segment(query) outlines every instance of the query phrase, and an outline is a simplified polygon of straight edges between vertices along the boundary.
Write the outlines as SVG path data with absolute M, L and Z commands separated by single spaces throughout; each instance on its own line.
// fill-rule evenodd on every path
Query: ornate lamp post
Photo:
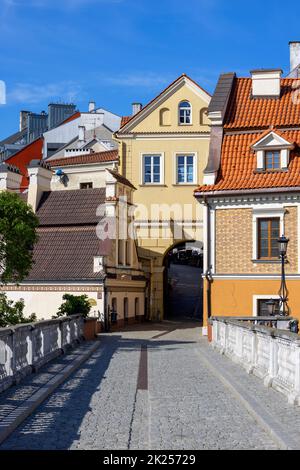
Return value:
M 280 299 L 280 303 L 282 307 L 280 310 L 279 314 L 283 316 L 288 316 L 289 314 L 289 308 L 287 304 L 288 296 L 287 298 L 288 292 L 285 279 L 285 264 L 288 242 L 290 241 L 283 234 L 278 240 L 279 246 L 279 250 L 281 262 L 281 284 L 279 292 Z
M 274 316 L 275 312 L 276 301 L 275 303 L 274 299 L 271 299 L 266 302 L 266 303 L 268 310 L 268 312 L 270 316 Z

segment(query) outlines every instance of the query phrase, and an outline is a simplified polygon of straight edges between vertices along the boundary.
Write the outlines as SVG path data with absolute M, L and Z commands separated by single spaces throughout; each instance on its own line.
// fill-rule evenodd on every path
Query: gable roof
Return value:
M 136 114 L 127 119 L 127 117 L 123 118 L 120 129 L 116 133 L 117 135 L 129 132 L 133 125 L 138 122 L 151 111 L 153 106 L 160 104 L 165 99 L 166 95 L 182 83 L 189 82 L 195 86 L 201 93 L 204 99 L 206 98 L 207 102 L 210 102 L 211 95 L 203 88 L 186 74 L 182 74 L 170 84 L 158 95 L 153 99 Z
M 106 151 L 70 157 L 59 158 L 54 160 L 47 159 L 47 162 L 53 167 L 60 167 L 76 165 L 94 164 L 99 163 L 111 162 L 119 160 L 118 150 L 109 150 L 111 151 Z
M 268 138 L 272 137 L 274 141 L 276 139 L 277 143 L 272 145 L 284 146 L 293 147 L 294 143 L 295 142 L 288 141 L 285 137 L 283 133 L 276 129 L 269 129 L 264 132 L 256 139 L 252 142 L 251 147 L 254 149 L 264 145 L 264 142 L 267 142 Z

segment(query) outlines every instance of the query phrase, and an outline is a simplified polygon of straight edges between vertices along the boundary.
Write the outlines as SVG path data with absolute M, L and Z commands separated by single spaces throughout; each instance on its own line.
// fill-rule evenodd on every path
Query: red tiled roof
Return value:
M 256 129 L 266 128 L 272 125 L 275 127 L 282 127 L 300 124 L 300 89 L 299 80 L 286 78 L 281 80 L 281 95 L 279 99 L 262 98 L 256 99 L 251 98 L 252 78 L 236 78 L 233 91 L 225 118 L 224 128 L 229 129 L 258 128 Z
M 295 149 L 291 150 L 289 166 L 287 171 L 277 171 L 260 173 L 256 171 L 256 154 L 251 150 L 251 146 L 255 140 L 260 138 L 265 132 L 235 134 L 231 135 L 225 135 L 223 140 L 220 170 L 215 185 L 202 185 L 195 192 L 203 192 L 229 190 L 238 190 L 283 187 L 289 188 L 295 186 L 300 188 L 300 129 L 292 131 L 281 131 L 281 136 L 287 140 L 296 143 Z
M 134 116 L 123 116 L 121 120 L 121 127 L 120 125 L 121 129 L 126 123 L 127 125 L 127 122 Z
M 60 166 L 58 167 L 67 166 L 85 164 L 101 163 L 115 161 L 119 159 L 118 150 L 112 150 L 90 154 L 74 156 L 75 157 L 67 157 L 49 161 L 49 164 L 53 167 Z

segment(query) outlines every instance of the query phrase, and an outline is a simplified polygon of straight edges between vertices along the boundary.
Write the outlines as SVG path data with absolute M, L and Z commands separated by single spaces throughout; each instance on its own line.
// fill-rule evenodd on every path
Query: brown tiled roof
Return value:
M 108 171 L 116 178 L 118 182 L 124 185 L 131 187 L 132 189 L 136 189 L 132 184 L 130 181 L 120 174 L 115 171 L 111 170 Z
M 38 232 L 39 239 L 34 248 L 34 263 L 30 273 L 25 281 L 66 281 L 101 280 L 104 276 L 100 273 L 94 273 L 94 256 L 108 255 L 111 250 L 111 243 L 109 240 L 101 241 L 97 238 L 95 225 L 92 227 L 83 227 L 79 229 L 64 228 L 63 230 L 44 229 L 40 228 Z
M 292 131 L 281 131 L 280 135 L 288 141 L 297 143 L 295 147 L 290 153 L 290 163 L 287 171 L 277 171 L 260 173 L 256 171 L 256 155 L 251 149 L 252 144 L 261 137 L 263 136 L 264 132 L 233 134 L 224 136 L 222 147 L 221 164 L 216 184 L 212 185 L 203 185 L 196 190 L 196 192 L 202 192 L 228 190 L 238 190 L 283 187 L 289 188 L 295 186 L 300 186 L 300 129 Z
M 118 150 L 113 150 L 109 151 L 99 152 L 96 153 L 63 158 L 49 161 L 50 167 L 59 167 L 75 165 L 86 164 L 92 164 L 110 162 L 114 161 L 118 161 L 119 157 L 118 154 Z
M 37 215 L 40 222 L 40 226 L 54 226 L 79 225 L 96 224 L 100 221 L 98 216 L 97 218 L 96 211 L 99 205 L 105 203 L 105 188 L 94 188 L 96 189 L 72 190 L 67 190 L 47 192 L 44 193 L 38 208 Z
M 300 89 L 299 80 L 286 78 L 281 80 L 281 95 L 279 99 L 265 98 L 251 98 L 252 78 L 237 78 L 235 81 L 231 98 L 225 118 L 224 129 L 230 129 L 257 128 L 255 129 L 268 128 L 271 124 L 275 127 L 280 127 L 296 125 L 300 125 Z

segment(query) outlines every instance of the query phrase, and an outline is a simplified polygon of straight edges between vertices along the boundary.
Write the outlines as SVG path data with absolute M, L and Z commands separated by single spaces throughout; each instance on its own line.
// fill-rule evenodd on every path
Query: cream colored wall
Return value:
M 62 297 L 66 293 L 62 291 L 58 292 L 54 291 L 42 291 L 38 292 L 34 291 L 5 291 L 9 300 L 18 301 L 23 298 L 25 302 L 24 315 L 28 316 L 35 312 L 38 320 L 47 319 L 51 319 L 53 315 L 55 315 L 63 301 Z M 81 295 L 86 294 L 88 298 L 93 299 L 97 302 L 97 306 L 93 306 L 91 310 L 91 314 L 97 314 L 98 310 L 102 313 L 103 311 L 103 299 L 97 299 L 98 293 L 96 292 L 83 292 L 77 291 L 75 292 L 68 292 L 73 295 Z
M 150 229 L 149 227 L 137 228 L 139 256 L 151 259 L 149 297 L 150 295 L 150 315 L 152 319 L 163 319 L 163 288 L 164 256 L 169 249 L 179 242 L 191 239 L 203 241 L 203 232 L 202 228 L 203 220 L 202 206 L 197 202 L 193 195 L 194 190 L 203 182 L 203 171 L 206 166 L 209 152 L 210 129 L 208 120 L 204 113 L 208 106 L 209 98 L 205 99 L 202 92 L 185 83 L 138 124 L 129 131 L 133 133 L 132 138 L 124 137 L 119 138 L 119 150 L 121 165 L 120 171 L 130 180 L 137 189 L 134 193 L 133 203 L 139 206 L 136 211 L 136 220 L 168 219 L 168 211 L 163 215 L 154 217 L 151 213 L 151 205 L 163 204 L 170 208 L 173 204 L 179 205 L 179 220 L 184 222 L 193 221 L 200 225 L 184 226 L 180 238 L 174 236 L 174 227 L 166 230 L 161 228 Z M 162 185 L 142 185 L 142 154 L 162 153 L 164 160 L 164 180 Z M 195 153 L 197 161 L 197 172 L 195 184 L 181 185 L 176 184 L 176 166 L 175 155 L 182 152 L 187 153 Z M 178 105 L 183 100 L 188 100 L 192 106 L 192 125 L 179 125 Z M 169 125 L 161 125 L 161 110 L 169 110 Z M 178 215 L 174 216 L 171 211 L 171 218 L 177 221 Z M 141 212 L 141 206 L 145 207 L 146 213 Z M 200 117 L 204 120 L 204 124 L 200 124 Z
M 91 167 L 87 169 L 83 167 L 77 167 L 76 169 L 65 167 L 63 169 L 68 178 L 66 185 L 60 182 L 55 175 L 52 177 L 51 186 L 51 191 L 60 190 L 69 190 L 80 189 L 80 183 L 92 182 L 94 188 L 100 188 L 105 187 L 105 169 L 108 168 L 112 169 L 113 165 L 109 163 L 102 167 Z
M 112 306 L 112 299 L 115 298 L 117 299 L 117 306 L 118 320 L 124 320 L 124 298 L 128 297 L 128 314 L 129 318 L 135 317 L 135 298 L 139 298 L 139 315 L 144 315 L 145 296 L 143 292 L 129 292 L 123 291 L 125 292 L 109 292 L 108 297 L 108 303 L 111 308 Z
M 197 94 L 189 86 L 185 84 L 171 96 L 167 99 L 140 123 L 134 127 L 134 132 L 152 132 L 156 131 L 167 132 L 177 132 L 180 130 L 184 129 L 188 132 L 195 131 L 193 132 L 205 131 L 209 131 L 209 122 L 207 118 L 205 118 L 205 126 L 201 125 L 200 116 L 208 106 L 208 103 Z M 178 106 L 180 102 L 186 100 L 190 102 L 192 106 L 192 124 L 188 125 L 178 125 Z M 170 125 L 160 125 L 160 113 L 162 109 L 170 109 Z

